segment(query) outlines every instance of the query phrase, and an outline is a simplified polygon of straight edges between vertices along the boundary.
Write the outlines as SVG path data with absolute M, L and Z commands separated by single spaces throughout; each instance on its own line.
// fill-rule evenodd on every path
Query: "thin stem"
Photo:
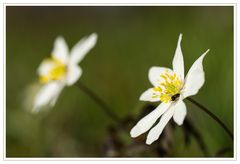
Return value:
M 187 100 L 199 107 L 201 109 L 216 121 L 228 134 L 231 138 L 233 141 L 233 135 L 232 133 L 222 121 L 215 115 L 209 110 L 205 107 L 191 98 L 188 97 Z
M 78 81 L 79 82 L 75 85 L 79 88 L 90 97 L 98 104 L 102 111 L 116 122 L 119 123 L 121 123 L 121 119 L 117 116 L 109 106 L 100 98 L 90 89 L 85 85 L 82 82 Z

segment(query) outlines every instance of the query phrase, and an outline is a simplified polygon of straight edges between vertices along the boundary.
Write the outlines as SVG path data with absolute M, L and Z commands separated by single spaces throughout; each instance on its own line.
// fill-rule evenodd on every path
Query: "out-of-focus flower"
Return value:
M 80 77 L 82 73 L 82 69 L 77 65 L 91 49 L 95 46 L 97 39 L 97 34 L 94 33 L 89 36 L 82 39 L 69 51 L 68 47 L 63 37 L 57 37 L 55 41 L 52 53 L 50 58 L 44 59 L 37 70 L 37 73 L 39 77 L 39 81 L 42 85 L 42 86 L 35 97 L 34 102 L 33 108 L 33 112 L 37 112 L 43 107 L 48 105 L 52 107 L 54 106 L 62 90 L 66 86 L 70 86 L 74 84 Z
M 199 90 L 203 85 L 205 80 L 203 68 L 202 63 L 203 59 L 209 50 L 208 50 L 203 54 L 194 62 L 184 80 L 184 62 L 181 47 L 182 34 L 180 34 L 172 64 L 173 69 L 166 68 L 162 67 L 151 67 L 149 71 L 149 79 L 153 86 L 153 87 L 144 92 L 140 97 L 140 101 L 147 101 L 154 102 L 161 101 L 162 103 L 154 110 L 149 114 L 140 120 L 132 129 L 130 133 L 131 137 L 136 137 L 149 130 L 157 120 L 160 116 L 161 117 L 159 122 L 156 126 L 152 128 L 148 134 L 146 142 L 149 145 L 158 139 L 169 120 L 173 117 L 174 121 L 179 125 L 182 125 L 186 115 L 186 105 L 182 100 L 190 96 L 197 94 Z

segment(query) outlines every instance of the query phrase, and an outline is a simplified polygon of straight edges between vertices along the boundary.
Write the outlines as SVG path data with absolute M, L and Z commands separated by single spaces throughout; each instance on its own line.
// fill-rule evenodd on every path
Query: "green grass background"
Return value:
M 45 156 L 64 157 L 101 157 L 100 147 L 107 135 L 106 128 L 112 122 L 89 97 L 75 86 L 65 88 L 57 102 L 55 107 L 45 114 L 33 115 L 26 111 L 23 103 L 27 98 L 25 91 L 28 86 L 37 80 L 36 70 L 41 61 L 50 55 L 54 39 L 59 35 L 64 36 L 70 48 L 84 36 L 96 32 L 99 37 L 96 46 L 84 59 L 80 64 L 83 70 L 83 74 L 80 80 L 93 90 L 122 118 L 133 112 L 137 118 L 142 103 L 138 99 L 141 93 L 152 85 L 148 80 L 148 69 L 153 66 L 173 67 L 171 65 L 179 34 L 183 33 L 182 47 L 185 65 L 185 74 L 196 59 L 209 48 L 210 50 L 203 63 L 206 76 L 206 82 L 197 95 L 193 98 L 206 106 L 222 120 L 233 132 L 233 7 L 190 7 L 159 7 L 110 7 L 16 7 L 7 7 L 6 46 L 7 50 L 6 59 L 7 86 L 6 105 L 6 157 L 41 157 Z M 227 134 L 207 115 L 191 104 L 187 103 L 188 116 L 193 120 L 194 124 L 202 135 L 212 157 L 217 150 L 226 147 L 233 148 L 233 143 Z M 202 157 L 203 155 L 194 141 L 188 147 L 184 147 L 183 135 L 178 125 L 174 134 L 173 150 L 169 156 L 174 157 Z M 228 153 L 227 156 L 231 157 L 234 153 Z M 129 142 L 134 140 L 127 136 Z

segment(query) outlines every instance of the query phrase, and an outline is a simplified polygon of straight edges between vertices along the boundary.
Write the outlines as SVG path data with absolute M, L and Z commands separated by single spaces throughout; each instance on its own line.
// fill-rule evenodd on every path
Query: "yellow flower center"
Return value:
M 161 77 L 163 80 L 163 81 L 161 80 L 160 84 L 156 87 L 152 89 L 155 91 L 155 92 L 152 97 L 155 98 L 159 97 L 160 101 L 167 103 L 172 100 L 173 101 L 179 97 L 180 95 L 180 91 L 183 85 L 183 84 L 180 79 L 179 79 L 175 73 L 174 74 L 170 74 L 167 69 L 166 72 L 160 75 L 160 79 Z M 158 81 L 160 81 L 159 79 Z
M 66 74 L 66 69 L 67 71 L 66 65 L 59 60 L 59 59 L 52 57 L 51 58 L 45 59 L 43 62 L 43 64 L 49 65 L 50 67 L 46 74 L 42 75 L 39 76 L 39 81 L 44 84 L 50 82 L 48 81 L 57 80 L 61 80 Z

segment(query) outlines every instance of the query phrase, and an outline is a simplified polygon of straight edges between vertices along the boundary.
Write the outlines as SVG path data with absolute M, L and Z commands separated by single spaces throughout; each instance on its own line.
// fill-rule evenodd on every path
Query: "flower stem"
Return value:
M 113 120 L 117 123 L 121 123 L 121 119 L 117 116 L 109 106 L 90 89 L 84 84 L 82 82 L 78 81 L 79 82 L 75 85 L 79 88 L 86 94 L 94 100 L 98 105 L 103 112 Z
M 209 110 L 205 107 L 191 98 L 188 97 L 187 100 L 199 107 L 201 109 L 216 121 L 228 134 L 231 138 L 233 141 L 233 135 L 232 133 L 222 121 L 215 115 Z

